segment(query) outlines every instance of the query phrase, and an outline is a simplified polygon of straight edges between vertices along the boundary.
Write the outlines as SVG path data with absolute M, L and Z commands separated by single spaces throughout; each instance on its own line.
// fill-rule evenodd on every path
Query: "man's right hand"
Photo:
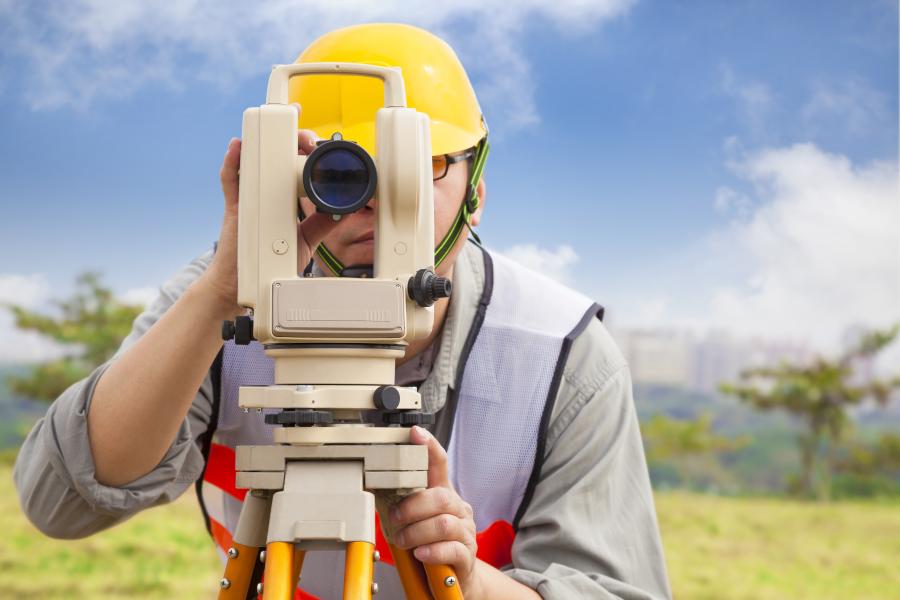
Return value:
M 213 260 L 201 279 L 212 291 L 224 319 L 243 313 L 245 309 L 237 304 L 237 248 L 239 176 L 241 141 L 235 137 L 229 141 L 220 171 L 220 179 L 225 202 L 223 221 L 216 252 Z M 339 224 L 329 214 L 313 213 L 297 224 L 297 272 L 301 273 L 313 256 L 316 248 L 328 233 Z M 315 147 L 317 136 L 310 130 L 299 130 L 298 135 L 298 154 L 309 155 Z

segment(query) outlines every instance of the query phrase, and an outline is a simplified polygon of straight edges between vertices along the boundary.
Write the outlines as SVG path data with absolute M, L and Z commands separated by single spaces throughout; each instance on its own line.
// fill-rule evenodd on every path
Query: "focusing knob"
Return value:
M 404 412 L 387 412 L 382 414 L 384 423 L 388 425 L 399 425 L 403 426 L 424 425 L 433 424 L 435 421 L 434 413 L 421 412 L 417 411 L 406 411 Z
M 234 343 L 240 345 L 247 345 L 256 338 L 253 337 L 253 321 L 252 317 L 245 315 L 241 316 L 236 316 L 234 323 Z
M 450 280 L 436 275 L 429 269 L 421 269 L 408 281 L 408 291 L 409 297 L 422 307 L 427 307 L 432 306 L 437 299 L 450 296 L 452 287 Z
M 374 404 L 379 410 L 388 411 L 395 411 L 399 407 L 400 401 L 400 394 L 398 388 L 391 386 L 384 385 L 379 387 L 374 391 L 373 396 Z
M 331 424 L 333 420 L 332 412 L 304 409 L 288 409 L 275 414 L 266 414 L 264 418 L 265 424 L 279 425 L 288 427 L 297 426 L 310 426 Z

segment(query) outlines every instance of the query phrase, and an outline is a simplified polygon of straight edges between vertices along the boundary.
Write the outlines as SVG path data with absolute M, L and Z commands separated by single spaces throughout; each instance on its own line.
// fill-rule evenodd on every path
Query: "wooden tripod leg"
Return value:
M 294 558 L 295 554 L 294 544 L 289 542 L 269 542 L 266 547 L 265 567 L 263 585 L 263 600 L 294 600 L 295 581 L 293 577 L 295 570 Z
M 260 548 L 234 543 L 227 553 L 227 561 L 223 578 L 220 583 L 220 589 L 217 600 L 245 600 L 259 553 Z
M 372 600 L 372 587 L 374 575 L 374 545 L 367 542 L 351 542 L 347 544 L 345 562 L 344 589 L 343 600 Z

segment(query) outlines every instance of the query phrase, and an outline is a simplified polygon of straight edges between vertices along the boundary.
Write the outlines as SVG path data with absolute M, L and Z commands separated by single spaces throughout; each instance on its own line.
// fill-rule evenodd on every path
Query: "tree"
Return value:
M 791 364 L 785 361 L 778 366 L 749 369 L 741 373 L 742 384 L 722 383 L 719 391 L 735 396 L 761 410 L 784 410 L 804 421 L 806 429 L 799 437 L 802 470 L 799 482 L 799 491 L 806 497 L 830 498 L 832 473 L 837 459 L 837 449 L 851 425 L 847 408 L 871 399 L 882 405 L 887 403 L 895 389 L 900 388 L 900 375 L 887 379 L 872 378 L 861 382 L 855 368 L 861 360 L 872 358 L 893 341 L 900 332 L 899 324 L 887 330 L 868 332 L 862 336 L 858 344 L 836 359 L 816 358 L 809 364 Z M 825 450 L 825 460 L 819 460 L 823 445 Z
M 99 272 L 86 272 L 76 278 L 76 291 L 70 299 L 52 302 L 59 308 L 59 316 L 50 316 L 30 311 L 21 306 L 12 304 L 5 305 L 12 311 L 17 328 L 37 332 L 71 348 L 72 352 L 61 358 L 37 366 L 27 376 L 13 376 L 8 378 L 9 389 L 20 395 L 49 402 L 55 399 L 72 384 L 85 377 L 96 367 L 110 358 L 130 331 L 132 322 L 141 311 L 141 307 L 122 303 L 116 300 L 110 290 L 101 284 Z

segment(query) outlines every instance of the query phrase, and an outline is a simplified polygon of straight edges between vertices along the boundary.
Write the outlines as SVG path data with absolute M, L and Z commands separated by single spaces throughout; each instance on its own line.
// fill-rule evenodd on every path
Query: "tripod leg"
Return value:
M 260 548 L 234 543 L 229 550 L 224 576 L 218 596 L 218 600 L 245 600 L 259 553 Z
M 272 542 L 266 545 L 266 555 L 263 588 L 263 600 L 293 600 L 295 593 L 293 574 L 295 570 L 294 558 L 295 554 L 294 544 L 289 542 Z
M 351 542 L 347 544 L 345 563 L 344 592 L 343 596 L 344 600 L 371 600 L 374 574 L 374 545 L 367 542 Z
M 428 587 L 428 583 L 423 566 L 413 555 L 411 550 L 399 548 L 390 543 L 390 548 L 407 600 L 432 600 L 432 596 Z
M 424 565 L 425 572 L 432 592 L 435 600 L 462 600 L 463 598 L 458 580 L 453 569 L 449 566 L 445 565 Z
M 302 570 L 302 567 L 305 555 L 305 551 L 295 548 L 294 547 L 293 568 L 292 576 L 293 584 L 293 588 L 297 588 Z

